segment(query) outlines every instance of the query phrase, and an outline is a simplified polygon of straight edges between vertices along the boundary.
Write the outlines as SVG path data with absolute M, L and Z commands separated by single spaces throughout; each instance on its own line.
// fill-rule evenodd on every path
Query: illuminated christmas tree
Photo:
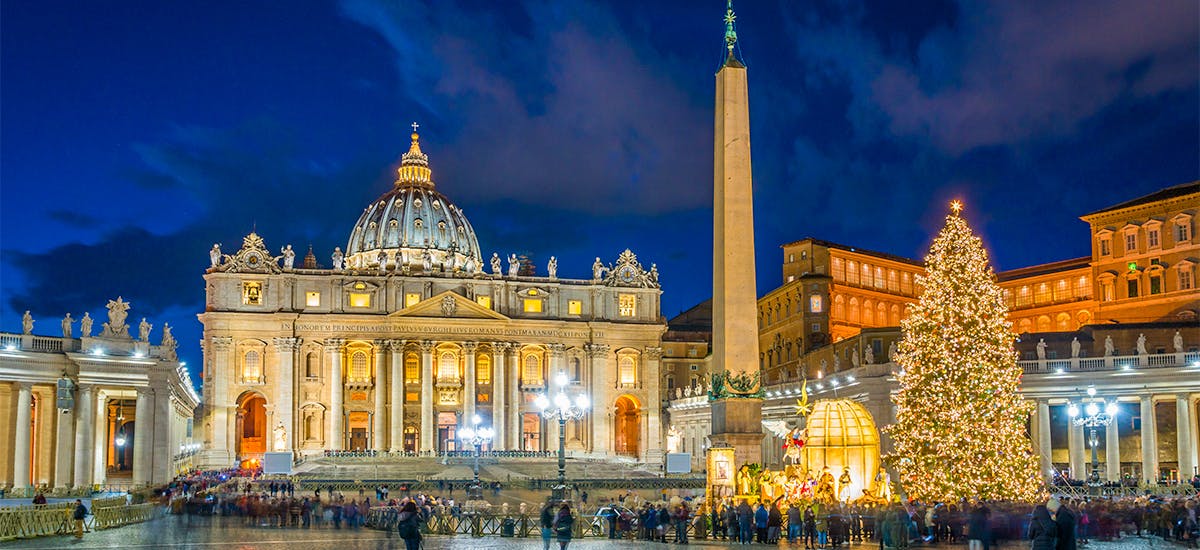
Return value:
M 898 421 L 887 429 L 894 442 L 894 452 L 886 458 L 899 474 L 899 483 L 908 497 L 928 502 L 974 498 L 1031 502 L 1042 497 L 1043 485 L 1025 426 L 1032 406 L 1019 393 L 1021 372 L 1013 345 L 1016 338 L 1007 319 L 1007 309 L 980 238 L 974 235 L 960 214 L 961 206 L 956 200 L 926 259 L 927 276 L 918 279 L 924 290 L 902 325 L 903 338 L 897 349 L 900 388 L 895 397 Z

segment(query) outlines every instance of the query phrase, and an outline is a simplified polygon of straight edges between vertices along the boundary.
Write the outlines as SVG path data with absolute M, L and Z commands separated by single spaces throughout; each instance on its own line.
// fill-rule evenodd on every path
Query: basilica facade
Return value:
M 247 235 L 236 254 L 223 254 L 215 244 L 206 276 L 206 310 L 199 317 L 204 326 L 203 404 L 200 412 L 205 448 L 202 464 L 215 468 L 256 460 L 266 451 L 292 451 L 298 456 L 342 450 L 426 454 L 459 450 L 457 431 L 477 415 L 496 433 L 485 449 L 538 451 L 558 449 L 558 426 L 543 419 L 535 403 L 537 395 L 557 390 L 553 381 L 561 374 L 567 378 L 566 393 L 587 395 L 592 407 L 582 419 L 568 423 L 565 444 L 570 454 L 604 456 L 623 455 L 650 462 L 661 459 L 660 384 L 661 339 L 666 327 L 660 315 L 660 290 L 656 267 L 645 268 L 629 249 L 609 264 L 597 258 L 584 279 L 558 278 L 557 258 L 551 257 L 544 276 L 535 276 L 529 262 L 514 255 L 484 257 L 475 234 L 463 211 L 436 189 L 428 160 L 414 132 L 391 189 L 367 206 L 350 232 L 346 250 L 334 249 L 331 268 L 320 268 L 311 252 L 299 263 L 290 245 L 275 255 L 258 234 Z

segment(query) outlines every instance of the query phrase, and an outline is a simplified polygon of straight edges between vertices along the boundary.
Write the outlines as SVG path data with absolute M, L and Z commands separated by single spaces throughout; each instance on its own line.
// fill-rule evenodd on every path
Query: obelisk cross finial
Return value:
M 727 0 L 727 10 L 724 19 L 726 27 L 725 38 L 726 46 L 729 53 L 731 56 L 737 41 L 737 34 L 734 28 L 734 23 L 736 19 L 736 16 L 732 8 L 732 0 Z

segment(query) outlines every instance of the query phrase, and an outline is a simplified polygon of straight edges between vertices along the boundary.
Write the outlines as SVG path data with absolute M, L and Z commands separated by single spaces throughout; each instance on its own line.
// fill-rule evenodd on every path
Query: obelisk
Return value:
M 725 16 L 727 57 L 716 75 L 714 173 L 713 310 L 713 369 L 716 377 L 711 411 L 712 441 L 714 447 L 733 447 L 736 465 L 761 462 L 762 416 L 762 400 L 760 391 L 753 222 L 753 206 L 749 127 L 747 69 L 735 53 L 737 37 L 734 28 L 735 17 L 730 2 Z

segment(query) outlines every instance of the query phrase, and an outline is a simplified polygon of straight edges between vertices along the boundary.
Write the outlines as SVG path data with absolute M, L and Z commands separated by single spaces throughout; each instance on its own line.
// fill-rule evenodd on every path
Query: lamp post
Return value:
M 1087 392 L 1088 397 L 1081 413 L 1080 406 L 1072 402 L 1068 402 L 1068 413 L 1074 426 L 1090 428 L 1087 442 L 1091 447 L 1091 460 L 1092 466 L 1090 478 L 1094 482 L 1099 482 L 1100 478 L 1098 462 L 1098 452 L 1099 438 L 1097 429 L 1109 426 L 1115 419 L 1120 410 L 1116 400 L 1110 401 L 1095 397 L 1096 391 L 1094 387 L 1088 387 Z M 1107 457 L 1107 460 L 1114 460 L 1114 457 Z
M 477 414 L 472 417 L 472 425 L 459 430 L 458 437 L 465 444 L 472 445 L 475 449 L 473 475 L 473 482 L 468 488 L 468 501 L 475 500 L 482 500 L 482 490 L 479 475 L 479 462 L 482 444 L 490 443 L 494 435 L 494 430 L 489 427 L 480 428 L 481 418 Z
M 551 398 L 544 394 L 539 395 L 535 402 L 544 418 L 548 420 L 557 419 L 559 427 L 558 472 L 558 483 L 553 489 L 551 498 L 556 502 L 567 501 L 568 491 L 565 481 L 565 428 L 567 420 L 578 420 L 582 418 L 589 406 L 589 401 L 586 395 L 580 394 L 575 397 L 574 401 L 566 394 L 565 389 L 568 383 L 568 379 L 564 372 L 556 375 L 554 382 L 557 387 L 555 395 Z

